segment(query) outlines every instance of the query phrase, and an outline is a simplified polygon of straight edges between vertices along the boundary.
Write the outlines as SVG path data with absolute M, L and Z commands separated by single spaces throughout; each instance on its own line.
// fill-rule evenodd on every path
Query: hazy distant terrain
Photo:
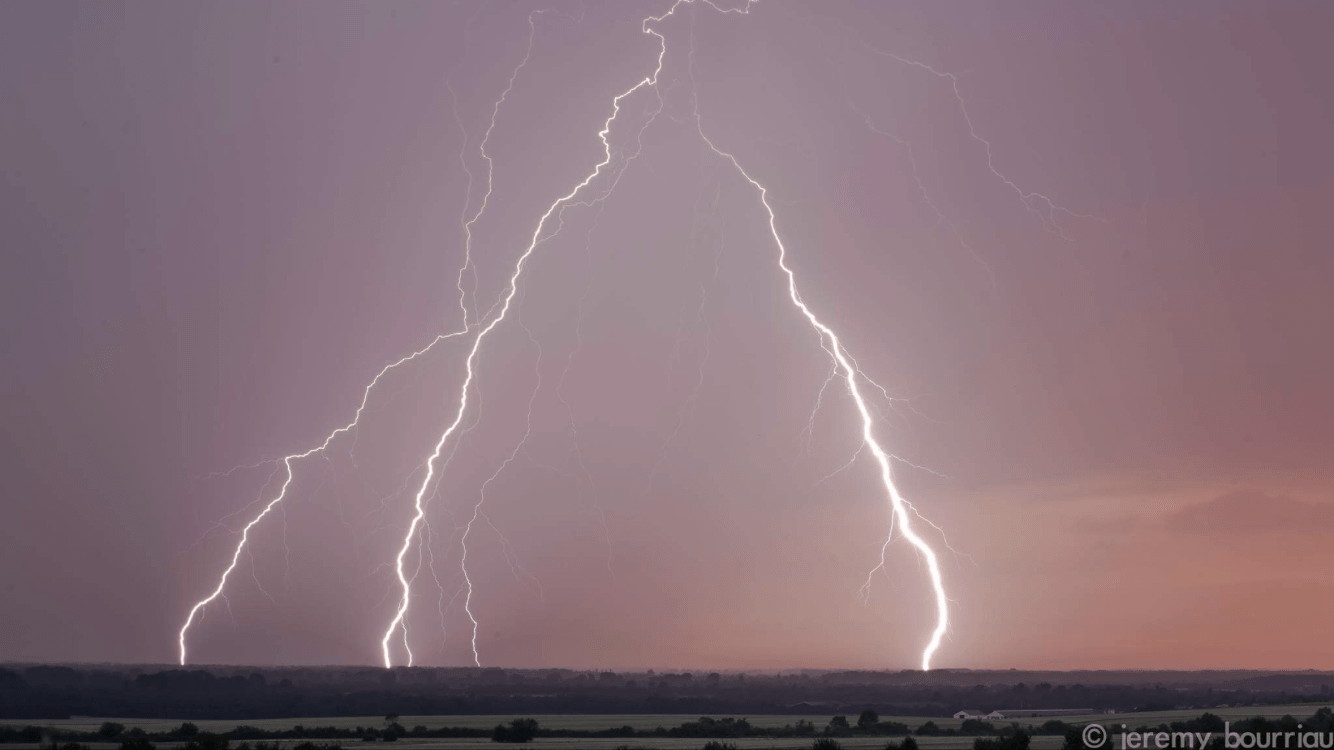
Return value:
M 284 668 L 224 666 L 185 670 L 148 665 L 51 666 L 11 665 L 0 669 L 0 719 L 65 720 L 78 716 L 156 719 L 219 722 L 219 728 L 231 728 L 235 722 L 316 717 L 331 717 L 410 717 L 617 714 L 630 718 L 657 716 L 748 716 L 823 717 L 872 709 L 883 717 L 948 717 L 961 709 L 1002 710 L 1010 718 L 1048 718 L 1056 714 L 1141 711 L 1181 718 L 1228 705 L 1236 716 L 1255 716 L 1263 706 L 1330 702 L 1334 673 L 1237 671 L 1171 672 L 1098 671 L 1057 672 L 939 670 L 930 672 L 807 671 L 766 674 L 703 672 L 615 672 L 454 668 Z

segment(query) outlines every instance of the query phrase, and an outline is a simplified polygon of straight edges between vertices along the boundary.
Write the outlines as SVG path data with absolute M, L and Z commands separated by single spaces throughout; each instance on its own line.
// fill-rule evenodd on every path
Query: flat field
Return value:
M 624 738 L 540 738 L 523 745 L 508 745 L 492 742 L 488 739 L 403 739 L 395 743 L 397 750 L 503 750 L 507 748 L 528 748 L 532 750 L 615 750 L 622 747 L 631 750 L 698 750 L 711 740 L 676 738 L 630 739 Z M 734 745 L 740 750 L 760 750 L 771 748 L 808 750 L 814 741 L 809 738 L 777 739 L 762 738 L 716 740 Z M 943 738 L 918 738 L 921 750 L 971 750 L 975 737 L 947 737 Z M 844 750 L 864 750 L 884 748 L 888 745 L 897 748 L 901 738 L 895 737 L 838 738 Z M 1056 750 L 1062 746 L 1062 737 L 1043 736 L 1035 737 L 1030 747 L 1034 750 Z M 89 743 L 91 750 L 118 750 L 119 744 Z M 36 744 L 14 744 L 3 746 L 15 750 L 38 750 Z M 343 742 L 345 750 L 357 750 L 357 742 Z M 174 747 L 169 743 L 159 743 L 157 748 L 164 750 Z M 289 746 L 297 744 L 289 741 L 281 744 Z
M 530 715 L 448 715 L 400 716 L 398 723 L 409 729 L 421 724 L 434 729 L 442 726 L 490 728 L 516 718 L 533 717 L 545 729 L 599 730 L 630 726 L 637 730 L 651 730 L 660 726 L 670 728 L 701 718 L 695 714 L 576 714 Z M 1005 720 L 992 722 L 998 726 L 1014 721 L 1037 725 L 1054 718 L 1073 724 L 1096 722 L 1112 728 L 1125 724 L 1132 728 L 1194 718 L 1207 711 L 1230 721 L 1260 716 L 1279 717 L 1288 714 L 1301 718 L 1313 714 L 1327 702 L 1270 706 L 1204 707 L 1169 711 L 1029 717 L 1016 712 Z M 271 730 L 284 730 L 296 727 L 383 727 L 383 716 L 356 717 L 306 717 L 253 720 L 198 720 L 193 722 L 204 732 L 222 732 L 244 725 Z M 96 731 L 104 721 L 113 721 L 150 732 L 164 732 L 180 726 L 181 720 L 116 718 L 112 717 L 75 717 L 70 719 L 38 721 L 0 720 L 0 724 L 16 725 L 36 724 L 78 731 Z M 779 727 L 805 720 L 823 728 L 831 715 L 786 715 L 741 715 L 756 727 Z M 932 720 L 943 729 L 958 728 L 961 722 L 957 719 L 916 716 L 881 716 L 879 720 L 900 722 L 914 728 Z M 919 738 L 923 743 L 960 738 Z M 407 738 L 399 742 L 410 743 L 425 741 Z
M 1007 720 L 994 722 L 997 726 L 1013 720 L 1026 724 L 1039 724 L 1053 718 L 1074 724 L 1097 722 L 1118 733 L 1123 723 L 1131 729 L 1197 717 L 1207 711 L 1229 722 L 1252 717 L 1310 716 L 1326 703 L 1267 706 L 1208 707 L 1168 711 L 1027 718 L 1018 713 Z M 637 730 L 675 727 L 700 717 L 682 714 L 598 715 L 563 714 L 559 715 L 531 715 L 545 729 L 598 730 L 629 726 Z M 710 740 L 676 738 L 540 738 L 524 746 L 538 750 L 695 750 Z M 202 720 L 193 722 L 204 732 L 223 732 L 242 725 L 281 731 L 299 725 L 310 727 L 382 727 L 383 716 L 359 717 L 310 717 L 243 721 L 229 720 Z M 181 725 L 179 720 L 117 718 L 113 717 L 76 717 L 66 720 L 27 722 L 18 719 L 1 723 L 18 726 L 33 724 L 80 731 L 94 731 L 105 721 L 114 721 L 150 732 L 164 732 Z M 417 725 L 489 728 L 521 717 L 513 715 L 441 715 L 433 716 L 402 716 L 397 721 L 409 729 Z M 483 739 L 424 739 L 404 738 L 395 744 L 396 750 L 497 750 L 505 746 Z M 745 738 L 725 740 L 741 750 L 759 750 L 763 748 L 810 748 L 812 739 Z M 829 720 L 829 715 L 759 715 L 743 717 L 756 727 L 781 727 L 804 719 L 822 728 Z M 916 737 L 922 750 L 971 750 L 975 736 Z M 837 740 L 847 750 L 896 747 L 901 737 L 856 737 Z M 929 720 L 945 729 L 959 727 L 959 720 L 914 716 L 882 716 L 880 720 L 901 722 L 914 728 Z M 1064 739 L 1059 736 L 1034 736 L 1031 750 L 1059 750 Z M 119 743 L 90 743 L 91 750 L 119 750 Z M 0 749 L 36 750 L 37 745 L 13 744 Z M 355 750 L 360 741 L 341 741 L 346 750 Z M 174 750 L 174 743 L 159 743 L 160 750 Z M 286 741 L 281 744 L 292 747 L 297 741 Z

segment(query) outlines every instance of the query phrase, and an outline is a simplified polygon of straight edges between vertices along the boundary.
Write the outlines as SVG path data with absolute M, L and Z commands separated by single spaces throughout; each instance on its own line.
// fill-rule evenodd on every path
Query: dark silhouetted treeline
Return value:
M 563 670 L 505 670 L 494 668 L 248 668 L 168 669 L 149 667 L 91 667 L 33 666 L 0 669 L 0 719 L 62 719 L 73 715 L 194 719 L 254 720 L 271 718 L 405 715 L 538 714 L 854 715 L 868 709 L 877 715 L 949 716 L 962 708 L 1004 711 L 1007 720 L 1039 718 L 1041 710 L 1073 709 L 1133 711 L 1329 701 L 1331 673 L 1186 672 L 1113 672 L 1043 673 L 1004 671 L 804 672 L 781 674 L 612 673 Z M 906 727 L 884 727 L 884 733 L 907 732 Z
M 78 743 L 120 741 L 120 750 L 156 750 L 156 743 L 169 743 L 184 750 L 279 750 L 278 740 L 303 740 L 292 750 L 342 750 L 339 743 L 317 744 L 311 740 L 396 741 L 400 738 L 480 738 L 488 736 L 497 743 L 525 743 L 540 737 L 581 738 L 694 738 L 709 739 L 817 737 L 830 739 L 904 734 L 899 750 L 918 750 L 914 737 L 898 730 L 907 725 L 879 721 L 874 710 L 864 709 L 854 726 L 843 713 L 834 716 L 821 728 L 804 719 L 781 727 L 754 727 L 746 719 L 702 717 L 669 729 L 637 730 L 629 726 L 599 730 L 543 729 L 533 718 L 518 718 L 490 729 L 445 726 L 433 729 L 420 724 L 409 731 L 397 722 L 397 714 L 387 714 L 382 727 L 296 727 L 286 730 L 266 730 L 244 725 L 224 733 L 202 733 L 194 723 L 185 722 L 170 731 L 150 733 L 109 721 L 93 732 L 64 731 L 33 725 L 17 728 L 0 725 L 0 742 L 38 743 L 54 750 L 88 750 Z M 997 727 L 986 723 L 974 724 L 972 731 L 931 729 L 935 722 L 928 721 L 910 731 L 918 735 L 978 734 L 973 750 L 1029 750 L 1031 737 L 1040 734 L 1065 734 L 1064 750 L 1086 750 L 1080 728 L 1056 721 L 1024 725 L 1017 721 Z M 1231 731 L 1260 733 L 1304 731 L 1322 733 L 1334 732 L 1334 711 L 1324 706 L 1302 721 L 1290 715 L 1275 720 L 1259 717 L 1231 722 Z M 1195 719 L 1134 728 L 1137 732 L 1168 732 L 1213 733 L 1216 740 L 1203 750 L 1221 750 L 1224 721 L 1208 711 Z

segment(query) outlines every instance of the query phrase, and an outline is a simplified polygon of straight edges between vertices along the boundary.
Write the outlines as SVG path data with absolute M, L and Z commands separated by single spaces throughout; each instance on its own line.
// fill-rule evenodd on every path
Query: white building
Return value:
M 964 709 L 954 714 L 954 718 L 963 720 L 972 719 L 981 719 L 985 716 L 980 710 Z
M 969 709 L 963 709 L 953 715 L 955 719 L 966 720 L 970 719 L 985 720 L 1002 720 L 1006 717 L 999 711 L 993 711 L 989 713 L 985 713 L 979 710 Z

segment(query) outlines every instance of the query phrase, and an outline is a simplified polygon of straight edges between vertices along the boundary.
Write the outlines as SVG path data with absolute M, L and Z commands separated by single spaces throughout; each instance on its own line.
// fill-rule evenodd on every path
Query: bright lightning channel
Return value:
M 555 200 L 541 216 L 527 246 L 517 260 L 503 297 L 497 304 L 500 308 L 493 318 L 488 310 L 489 322 L 478 330 L 465 362 L 465 377 L 459 392 L 459 401 L 454 419 L 442 434 L 425 462 L 427 472 L 414 500 L 414 513 L 395 561 L 395 568 L 401 593 L 398 607 L 381 640 L 381 650 L 385 668 L 393 667 L 390 644 L 396 631 L 402 630 L 406 636 L 405 618 L 411 603 L 411 582 L 404 570 L 404 561 L 425 518 L 425 496 L 436 474 L 436 464 L 446 444 L 462 422 L 468 406 L 468 398 L 475 375 L 475 362 L 483 340 L 504 320 L 517 293 L 519 280 L 529 259 L 544 239 L 543 232 L 549 219 L 575 203 L 574 198 L 595 180 L 613 160 L 613 150 L 608 138 L 613 123 L 620 113 L 622 100 L 646 87 L 656 90 L 657 78 L 662 69 L 666 50 L 665 38 L 647 28 L 647 23 L 669 16 L 684 0 L 679 0 L 665 15 L 644 20 L 644 31 L 658 36 L 662 44 L 654 72 L 612 99 L 612 112 L 597 135 L 603 146 L 604 157 L 587 176 L 565 195 Z M 408 666 L 412 665 L 412 652 L 405 642 Z M 651 117 L 640 130 L 640 135 L 651 121 Z M 469 614 L 476 628 L 475 618 Z M 587 201 L 586 206 L 598 201 Z
M 768 199 L 768 189 L 748 174 L 733 155 L 720 149 L 704 134 L 701 126 L 700 135 L 714 152 L 731 162 L 741 176 L 758 190 L 761 203 L 768 215 L 768 226 L 778 250 L 778 265 L 787 277 L 789 297 L 827 345 L 844 376 L 848 389 L 861 417 L 863 441 L 880 466 L 880 476 L 889 498 L 892 512 L 901 534 L 926 560 L 936 601 L 937 624 L 921 657 L 922 670 L 929 670 L 932 657 L 939 647 L 949 623 L 948 599 L 945 592 L 937 556 L 928 543 L 913 531 L 909 513 L 912 507 L 900 493 L 894 482 L 890 456 L 876 439 L 873 415 L 862 393 L 860 373 L 852 363 L 835 331 L 816 316 L 799 294 L 794 271 L 787 264 L 787 250 L 777 229 L 776 216 Z
M 880 465 L 882 482 L 888 495 L 892 517 L 902 534 L 926 560 L 936 601 L 937 623 L 921 658 L 922 670 L 929 670 L 932 657 L 938 649 L 949 624 L 949 610 L 937 556 L 929 544 L 913 530 L 909 513 L 917 514 L 913 507 L 899 492 L 893 480 L 891 457 L 876 440 L 873 415 L 862 392 L 863 381 L 870 383 L 857 367 L 833 329 L 816 316 L 799 294 L 795 274 L 787 262 L 787 250 L 778 231 L 776 215 L 768 199 L 768 189 L 746 172 L 734 155 L 717 147 L 704 133 L 697 105 L 693 114 L 699 136 L 715 154 L 731 163 L 738 173 L 756 189 L 767 214 L 769 230 L 778 249 L 778 265 L 787 278 L 790 299 L 820 336 L 821 345 L 832 357 L 845 380 L 862 419 L 862 440 Z M 656 89 L 667 48 L 665 36 L 649 26 L 671 17 L 680 6 L 693 0 L 677 0 L 665 14 L 645 18 L 641 26 L 643 32 L 658 37 L 660 48 L 656 67 L 652 74 L 612 99 L 612 112 L 598 134 L 604 148 L 604 159 L 570 192 L 554 201 L 539 219 L 529 244 L 517 260 L 498 314 L 476 334 L 466 362 L 466 372 L 454 421 L 445 429 L 426 462 L 427 472 L 414 501 L 415 512 L 395 562 L 401 593 L 398 609 L 380 641 L 385 668 L 393 667 L 390 643 L 396 631 L 402 629 L 409 666 L 412 662 L 412 650 L 407 647 L 405 618 L 411 603 L 411 582 L 404 572 L 404 561 L 426 513 L 423 501 L 435 474 L 435 464 L 443 449 L 460 424 L 467 409 L 476 356 L 484 339 L 506 316 L 518 288 L 519 279 L 526 264 L 540 242 L 548 219 L 561 211 L 613 161 L 608 135 L 619 113 L 622 100 L 644 87 Z M 700 0 L 721 13 L 749 14 L 751 0 L 743 8 L 723 9 L 709 0 Z M 478 622 L 465 603 L 475 634 Z M 474 662 L 480 665 L 474 636 L 473 648 Z
M 430 351 L 439 341 L 475 332 L 465 363 L 465 373 L 454 418 L 442 433 L 424 463 L 426 472 L 413 501 L 414 513 L 394 563 L 400 595 L 396 610 L 379 643 L 385 668 L 393 667 L 390 644 L 396 632 L 401 634 L 408 665 L 414 663 L 405 620 L 411 605 L 411 585 L 417 574 L 408 575 L 404 562 L 416 539 L 429 528 L 425 519 L 427 494 L 437 476 L 437 464 L 447 443 L 458 431 L 468 410 L 478 354 L 484 340 L 508 315 L 526 265 L 540 244 L 560 230 L 543 236 L 548 222 L 554 214 L 559 222 L 566 208 L 599 204 L 609 196 L 628 163 L 640 154 L 638 150 L 625 157 L 619 167 L 612 166 L 613 182 L 597 199 L 574 200 L 602 174 L 615 159 L 608 137 L 624 100 L 641 89 L 652 89 L 660 104 L 638 131 L 640 137 L 663 107 L 658 82 L 667 50 L 666 36 L 650 26 L 673 16 L 679 7 L 696 0 L 677 0 L 665 13 L 643 19 L 640 30 L 658 38 L 660 48 L 654 72 L 612 99 L 612 110 L 597 135 L 603 146 L 603 158 L 571 191 L 555 200 L 540 217 L 529 243 L 517 259 L 503 296 L 482 316 L 476 315 L 475 274 L 471 254 L 471 229 L 485 210 L 491 191 L 492 161 L 485 149 L 499 109 L 531 54 L 537 11 L 529 15 L 530 34 L 524 58 L 514 70 L 495 108 L 479 150 L 487 163 L 487 190 L 476 213 L 463 222 L 466 255 L 456 281 L 465 322 L 463 330 L 437 336 L 427 346 L 383 368 L 367 386 L 352 421 L 329 434 L 319 446 L 281 458 L 286 474 L 279 492 L 243 529 L 230 561 L 212 592 L 193 606 L 179 632 L 180 664 L 187 661 L 186 635 L 206 605 L 222 597 L 227 581 L 247 548 L 250 530 L 283 501 L 294 478 L 294 461 L 325 451 L 337 437 L 356 428 L 373 389 L 387 372 Z M 884 568 L 884 551 L 895 527 L 926 561 L 936 604 L 937 622 L 921 657 L 922 670 L 928 670 L 949 625 L 949 609 L 936 552 L 913 528 L 912 515 L 929 524 L 901 494 L 893 481 L 892 456 L 876 440 L 874 417 L 862 390 L 866 386 L 885 391 L 863 374 L 832 327 L 819 318 L 801 297 L 794 271 L 788 264 L 788 251 L 777 228 L 777 217 L 769 199 L 769 189 L 749 174 L 734 155 L 718 147 L 705 133 L 696 101 L 693 116 L 699 136 L 712 152 L 729 163 L 756 191 L 768 218 L 768 228 L 777 249 L 777 265 L 786 277 L 789 299 L 817 333 L 821 347 L 831 356 L 831 377 L 840 371 L 861 418 L 862 446 L 876 458 L 891 513 L 891 530 L 882 546 L 880 563 L 871 573 Z M 1033 203 L 1044 204 L 1048 210 L 1043 222 L 1061 231 L 1053 216 L 1059 211 L 1077 217 L 1038 193 L 1025 193 L 991 166 L 990 144 L 975 133 L 969 120 L 970 133 L 987 147 L 988 167 L 1018 194 L 1029 210 L 1039 213 Z M 474 662 L 481 665 L 476 646 L 477 622 L 469 606 L 473 587 L 467 579 L 465 544 L 462 563 L 466 586 L 465 610 L 472 621 Z M 723 14 L 748 15 L 753 0 L 738 8 L 722 8 L 710 0 L 698 1 Z M 473 311 L 470 322 L 463 274 L 474 272 Z M 952 80 L 958 97 L 956 77 L 875 49 L 871 50 Z M 693 84 L 693 44 L 689 67 Z M 517 448 L 500 470 L 517 455 Z M 479 501 L 472 520 L 481 510 Z
M 365 388 L 361 402 L 349 423 L 331 432 L 321 444 L 304 452 L 287 455 L 281 459 L 287 473 L 279 491 L 265 506 L 262 511 L 244 526 L 230 562 L 219 578 L 217 585 L 211 593 L 192 607 L 178 633 L 179 663 L 184 666 L 187 660 L 186 636 L 197 615 L 210 603 L 222 596 L 228 579 L 237 566 L 241 555 L 246 549 L 251 529 L 279 505 L 286 495 L 294 476 L 293 461 L 324 452 L 336 438 L 355 429 L 365 409 L 372 390 L 386 373 L 426 353 L 443 340 L 466 334 L 466 330 L 439 335 L 424 347 L 384 367 Z
M 226 475 L 240 468 L 249 468 L 271 462 L 281 461 L 287 473 L 280 490 L 261 512 L 244 526 L 229 565 L 223 571 L 214 590 L 192 607 L 178 634 L 179 662 L 184 667 L 187 659 L 186 634 L 196 618 L 208 604 L 221 597 L 227 601 L 223 594 L 228 578 L 236 567 L 242 552 L 246 550 L 250 530 L 283 501 L 294 476 L 292 461 L 324 452 L 335 438 L 356 428 L 367 403 L 372 390 L 387 372 L 426 353 L 442 340 L 463 335 L 469 331 L 467 292 L 464 287 L 464 274 L 475 269 L 471 255 L 471 228 L 485 210 L 492 188 L 491 158 L 486 153 L 485 147 L 495 123 L 495 111 L 479 149 L 488 166 L 486 191 L 476 212 L 471 218 L 459 220 L 464 237 L 464 258 L 457 275 L 460 308 L 463 316 L 463 329 L 452 333 L 439 335 L 426 346 L 384 367 L 364 389 L 362 400 L 350 423 L 331 432 L 320 445 L 307 451 L 247 466 L 237 467 L 221 474 Z M 451 84 L 446 84 L 450 94 L 455 122 L 463 136 L 460 161 L 467 178 L 463 212 L 465 217 L 471 200 L 473 176 L 463 156 L 467 141 L 467 135 L 457 113 L 457 98 Z M 526 63 L 531 52 L 532 35 L 523 59 L 511 75 L 508 85 L 495 106 L 496 111 L 512 87 L 514 78 Z M 534 16 L 546 11 L 533 11 L 528 18 L 531 30 L 535 33 Z
M 787 278 L 789 298 L 819 335 L 821 344 L 831 355 L 844 375 L 848 390 L 861 416 L 864 447 L 869 448 L 880 467 L 880 477 L 889 499 L 893 520 L 897 523 L 901 534 L 926 560 L 936 604 L 937 623 L 921 657 L 922 670 L 929 671 L 932 657 L 938 649 L 949 625 L 949 609 L 937 555 L 928 543 L 913 530 L 909 512 L 914 508 L 900 493 L 893 480 L 892 457 L 876 440 L 873 415 L 862 392 L 862 381 L 870 381 L 863 376 L 833 329 L 819 318 L 802 299 L 798 290 L 795 273 L 787 263 L 787 249 L 777 228 L 777 217 L 768 199 L 768 189 L 745 170 L 735 156 L 714 144 L 704 132 L 700 114 L 696 106 L 694 117 L 699 136 L 715 154 L 731 163 L 738 173 L 758 191 L 760 201 L 768 216 L 768 227 L 778 251 L 777 264 Z M 883 564 L 883 551 L 891 539 L 888 535 L 882 549 L 880 568 Z M 740 13 L 749 13 L 749 4 Z

